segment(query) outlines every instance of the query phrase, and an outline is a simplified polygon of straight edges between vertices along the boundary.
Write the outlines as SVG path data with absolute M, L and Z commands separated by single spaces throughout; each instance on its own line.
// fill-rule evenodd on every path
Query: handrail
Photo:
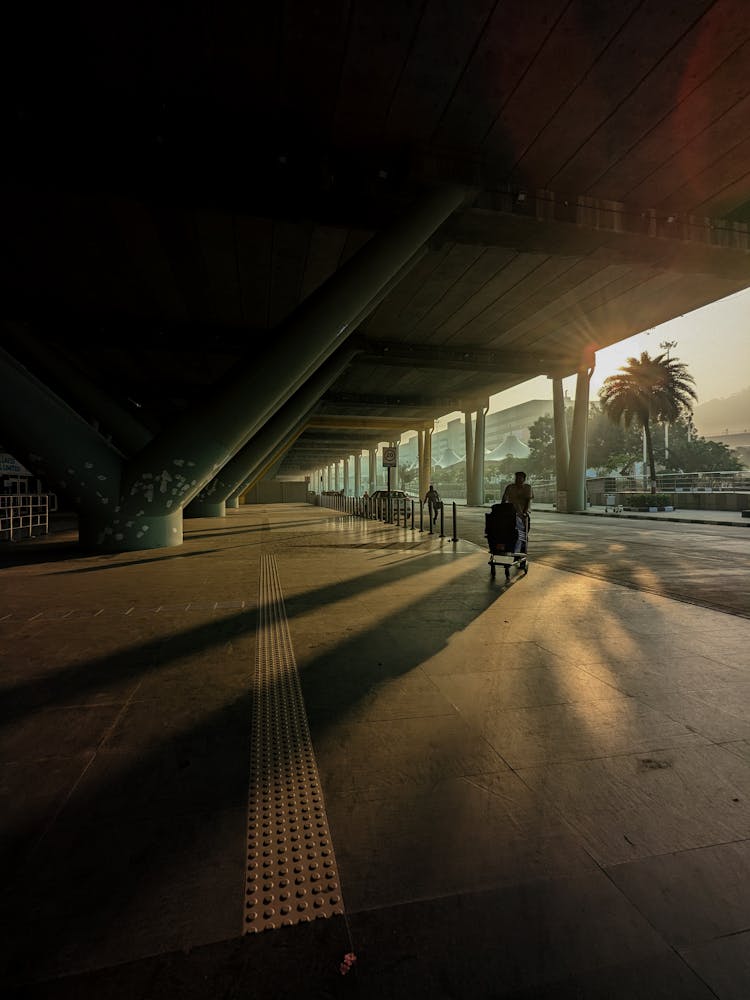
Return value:
M 49 497 L 47 493 L 33 494 L 0 494 L 0 538 L 13 541 L 20 534 L 27 532 L 27 537 L 33 537 L 33 528 L 41 528 L 44 535 L 49 534 Z

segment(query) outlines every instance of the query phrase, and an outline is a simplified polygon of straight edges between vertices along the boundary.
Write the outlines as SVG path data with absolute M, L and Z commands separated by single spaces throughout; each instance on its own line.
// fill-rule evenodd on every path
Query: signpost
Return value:
M 392 523 L 391 486 L 391 469 L 397 467 L 398 454 L 398 450 L 397 446 L 389 446 L 383 448 L 383 459 L 382 461 L 383 467 L 387 469 L 387 512 L 388 522 Z

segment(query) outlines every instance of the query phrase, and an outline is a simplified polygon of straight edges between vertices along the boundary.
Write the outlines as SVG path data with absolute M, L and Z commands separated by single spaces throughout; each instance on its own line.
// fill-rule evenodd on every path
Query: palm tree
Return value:
M 692 417 L 692 407 L 698 396 L 693 387 L 695 380 L 688 372 L 685 364 L 667 354 L 659 354 L 652 358 L 644 351 L 638 359 L 631 357 L 618 373 L 606 378 L 599 392 L 601 408 L 614 424 L 622 422 L 628 428 L 634 421 L 643 428 L 650 471 L 652 493 L 656 493 L 656 473 L 651 431 L 651 421 L 673 422 L 681 416 L 685 416 L 690 424 Z

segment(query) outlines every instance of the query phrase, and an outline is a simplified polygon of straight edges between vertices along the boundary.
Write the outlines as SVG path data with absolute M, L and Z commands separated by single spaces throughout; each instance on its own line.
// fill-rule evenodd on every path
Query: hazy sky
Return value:
M 605 378 L 619 369 L 629 357 L 638 356 L 644 350 L 653 355 L 661 352 L 660 342 L 677 341 L 677 346 L 671 349 L 671 354 L 687 364 L 690 374 L 695 378 L 699 404 L 717 398 L 724 398 L 750 386 L 750 288 L 658 326 L 648 333 L 641 333 L 597 352 L 596 368 L 591 381 L 591 397 L 595 396 Z M 494 412 L 533 398 L 551 398 L 551 382 L 545 378 L 537 378 L 492 397 L 490 408 Z M 563 381 L 570 395 L 574 396 L 575 376 Z
M 671 354 L 687 364 L 689 372 L 695 379 L 699 405 L 713 399 L 724 398 L 750 386 L 750 288 L 658 326 L 648 333 L 641 333 L 597 352 L 597 365 L 591 381 L 591 399 L 595 399 L 603 380 L 618 370 L 631 357 L 637 357 L 644 349 L 652 355 L 661 353 L 660 342 L 677 340 L 677 346 L 671 349 Z M 552 383 L 545 377 L 538 377 L 490 397 L 490 413 L 534 399 L 552 399 Z M 575 394 L 575 375 L 562 383 L 572 398 Z M 445 428 L 450 413 L 436 422 L 436 429 Z

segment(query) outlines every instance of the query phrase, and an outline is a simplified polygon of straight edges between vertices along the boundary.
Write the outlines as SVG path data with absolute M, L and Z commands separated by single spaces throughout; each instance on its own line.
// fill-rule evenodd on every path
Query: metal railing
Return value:
M 35 534 L 49 534 L 49 494 L 21 494 L 0 494 L 0 540 L 14 540 L 18 538 L 31 537 Z
M 337 492 L 324 492 L 316 495 L 316 504 L 334 509 L 350 515 L 372 520 L 376 520 L 412 531 L 435 533 L 437 521 L 427 514 L 428 527 L 423 526 L 426 506 L 423 501 L 419 501 L 406 497 L 379 497 L 375 498 L 346 496 Z M 452 501 L 451 506 L 452 532 L 451 541 L 457 542 L 457 505 Z M 445 537 L 445 503 L 439 509 L 439 537 Z M 419 524 L 417 525 L 417 511 Z

